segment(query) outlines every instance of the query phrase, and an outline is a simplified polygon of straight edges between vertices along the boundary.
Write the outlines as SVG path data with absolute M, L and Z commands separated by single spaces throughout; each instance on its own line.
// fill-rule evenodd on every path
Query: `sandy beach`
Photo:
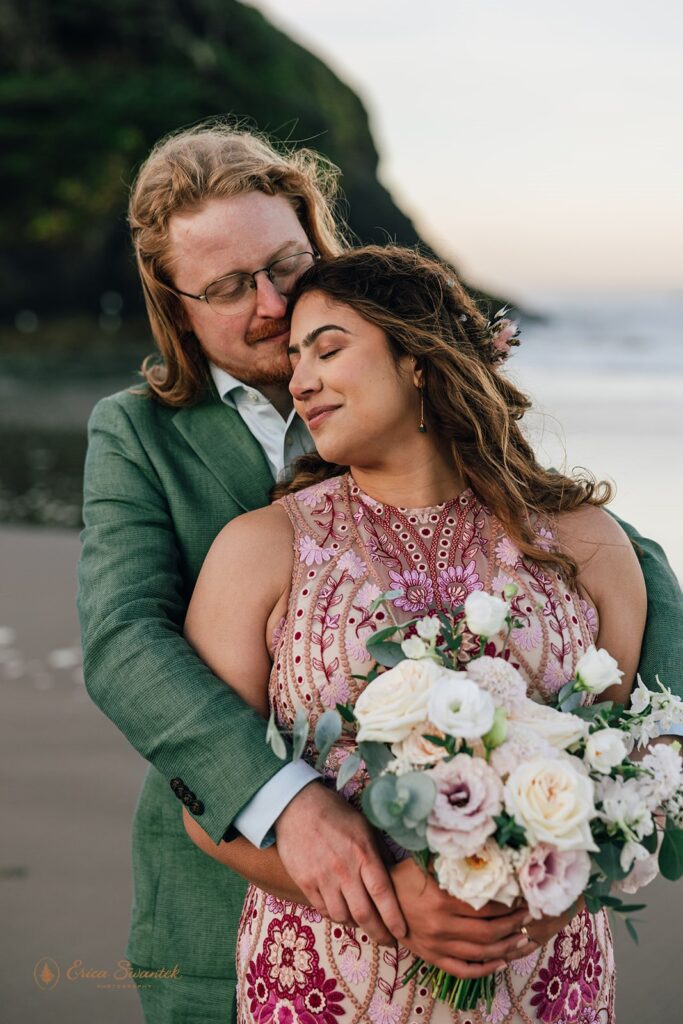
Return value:
M 0 626 L 16 632 L 14 646 L 5 644 L 0 667 L 1 704 L 0 745 L 3 825 L 0 864 L 3 916 L 0 980 L 4 1024 L 141 1024 L 142 1017 L 132 982 L 114 978 L 125 947 L 131 894 L 130 863 L 130 823 L 145 763 L 88 698 L 78 665 L 75 583 L 78 537 L 74 532 L 5 527 L 0 530 L 3 584 L 0 600 Z M 672 1021 L 679 1017 L 679 923 L 683 906 L 683 887 L 658 881 L 643 894 L 649 905 L 641 917 L 639 948 L 630 941 L 621 922 L 616 923 L 619 1024 L 639 1024 L 652 1018 L 655 1004 L 659 1020 Z M 61 975 L 52 988 L 41 988 L 33 978 L 37 963 L 41 971 L 46 957 L 53 975 L 57 964 Z M 101 977 L 72 977 L 79 969 L 99 973 Z

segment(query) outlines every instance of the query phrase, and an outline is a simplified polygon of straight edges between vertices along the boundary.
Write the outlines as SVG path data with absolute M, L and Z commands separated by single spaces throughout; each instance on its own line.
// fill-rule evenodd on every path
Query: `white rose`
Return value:
M 467 597 L 464 604 L 466 622 L 469 630 L 476 635 L 486 637 L 491 637 L 502 631 L 506 624 L 506 618 L 509 612 L 509 607 L 506 602 L 483 591 L 473 591 Z
M 558 750 L 566 749 L 588 734 L 588 723 L 577 716 L 539 703 L 528 697 L 513 706 L 509 712 L 510 722 L 514 722 L 536 733 Z
M 430 690 L 446 670 L 426 658 L 418 661 L 405 660 L 372 681 L 359 696 L 353 709 L 360 727 L 357 736 L 358 742 L 371 741 L 393 743 L 405 739 L 416 726 L 424 722 L 428 717 L 427 708 Z
M 417 621 L 416 628 L 419 637 L 426 641 L 433 641 L 437 639 L 443 627 L 437 616 L 427 616 Z
M 618 664 L 605 649 L 598 650 L 592 645 L 577 663 L 576 674 L 581 689 L 594 694 L 600 694 L 610 686 L 618 684 L 624 673 L 618 668 Z
M 617 729 L 605 728 L 590 735 L 586 741 L 585 760 L 592 769 L 604 774 L 609 774 L 611 769 L 622 763 L 629 753 L 625 741 L 624 733 Z
M 494 840 L 490 839 L 473 855 L 463 858 L 440 855 L 435 858 L 434 866 L 439 885 L 453 896 L 468 903 L 477 911 L 491 900 L 499 901 L 510 907 L 519 893 L 519 887 L 510 866 L 509 860 Z
M 429 649 L 423 640 L 417 636 L 413 636 L 401 642 L 401 649 L 408 659 L 421 659 L 427 657 L 430 653 Z
M 411 767 L 432 765 L 437 763 L 447 756 L 447 751 L 444 747 L 439 746 L 424 738 L 424 735 L 438 735 L 440 730 L 435 730 L 431 723 L 426 722 L 413 729 L 405 739 L 392 744 L 392 752 L 401 764 L 408 763 Z
M 507 811 L 525 831 L 528 842 L 532 845 L 543 842 L 556 846 L 560 850 L 580 849 L 598 851 L 592 838 L 589 821 L 595 816 L 593 784 L 590 779 L 574 767 L 572 757 L 559 758 L 539 758 L 518 766 L 510 775 L 505 786 L 505 802 Z
M 441 731 L 453 737 L 470 738 L 479 738 L 490 730 L 493 724 L 495 713 L 495 703 L 487 692 L 480 689 L 465 673 L 443 669 L 440 677 L 434 686 L 429 698 L 428 709 L 428 717 Z

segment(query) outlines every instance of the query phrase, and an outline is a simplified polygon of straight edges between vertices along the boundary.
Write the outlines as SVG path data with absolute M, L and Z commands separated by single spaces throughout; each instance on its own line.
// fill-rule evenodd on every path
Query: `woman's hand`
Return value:
M 582 895 L 563 915 L 555 917 L 544 916 L 540 919 L 535 919 L 525 926 L 530 942 L 528 952 L 519 952 L 519 957 L 524 956 L 548 942 L 560 931 L 579 913 L 584 909 L 586 903 Z
M 479 911 L 447 894 L 431 875 L 427 874 L 410 858 L 391 867 L 391 876 L 408 929 L 408 935 L 399 939 L 413 954 L 459 978 L 479 978 L 505 967 L 509 961 L 525 956 L 538 947 L 538 943 L 521 933 L 521 927 L 532 920 L 525 905 L 513 911 L 500 903 L 490 902 Z M 542 922 L 535 922 L 537 929 Z

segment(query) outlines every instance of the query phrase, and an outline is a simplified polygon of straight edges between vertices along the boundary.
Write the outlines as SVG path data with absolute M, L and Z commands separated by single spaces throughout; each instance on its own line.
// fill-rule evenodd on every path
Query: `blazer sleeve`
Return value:
M 648 688 L 656 688 L 656 676 L 675 694 L 683 699 L 683 596 L 680 585 L 661 546 L 654 540 L 644 537 L 631 525 L 614 516 L 630 538 L 640 562 L 646 584 L 648 605 L 646 624 L 638 671 Z
M 92 699 L 134 746 L 178 791 L 194 794 L 194 813 L 215 843 L 236 837 L 233 821 L 240 810 L 284 765 L 266 743 L 266 722 L 227 685 L 212 674 L 182 636 L 186 607 L 176 534 L 162 486 L 125 409 L 114 399 L 106 399 L 97 404 L 90 421 L 84 483 L 84 527 L 79 568 L 78 608 L 81 623 L 85 684 Z

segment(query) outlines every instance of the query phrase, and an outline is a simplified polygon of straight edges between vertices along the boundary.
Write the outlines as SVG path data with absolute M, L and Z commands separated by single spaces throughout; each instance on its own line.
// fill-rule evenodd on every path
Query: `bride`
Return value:
M 551 701 L 589 645 L 608 648 L 625 674 L 603 699 L 626 699 L 637 668 L 646 614 L 645 586 L 636 556 L 620 526 L 601 508 L 611 496 L 608 485 L 547 471 L 538 464 L 518 425 L 530 402 L 499 370 L 501 332 L 496 332 L 445 268 L 407 249 L 366 247 L 314 265 L 299 283 L 293 301 L 290 347 L 292 395 L 316 442 L 317 454 L 303 457 L 275 504 L 232 521 L 217 538 L 204 564 L 187 616 L 186 635 L 204 661 L 266 717 L 273 708 L 281 729 L 290 731 L 299 705 L 314 723 L 327 708 L 356 699 L 372 662 L 364 643 L 377 628 L 461 604 L 470 591 L 500 593 L 510 581 L 518 586 L 510 657 L 525 678 L 530 697 Z M 614 969 L 611 934 L 604 911 L 592 917 L 581 905 L 561 917 L 530 922 L 522 908 L 490 903 L 479 912 L 442 892 L 410 858 L 390 868 L 408 925 L 408 936 L 389 946 L 378 946 L 357 922 L 363 917 L 351 901 L 298 890 L 279 861 L 276 845 L 260 852 L 240 838 L 226 845 L 221 859 L 250 880 L 238 935 L 238 1018 L 241 1024 L 465 1022 L 610 1022 L 614 1020 Z M 463 978 L 499 972 L 492 1010 L 455 1014 L 415 980 L 400 984 L 414 953 Z M 442 922 L 440 947 L 426 951 L 420 940 L 420 919 L 428 916 Z M 204 850 L 206 836 L 186 813 L 187 832 Z M 391 590 L 390 611 L 371 609 L 376 596 Z M 353 806 L 359 797 L 351 783 L 343 794 Z M 341 761 L 326 768 L 331 784 Z M 310 855 L 315 858 L 316 836 L 310 835 Z

